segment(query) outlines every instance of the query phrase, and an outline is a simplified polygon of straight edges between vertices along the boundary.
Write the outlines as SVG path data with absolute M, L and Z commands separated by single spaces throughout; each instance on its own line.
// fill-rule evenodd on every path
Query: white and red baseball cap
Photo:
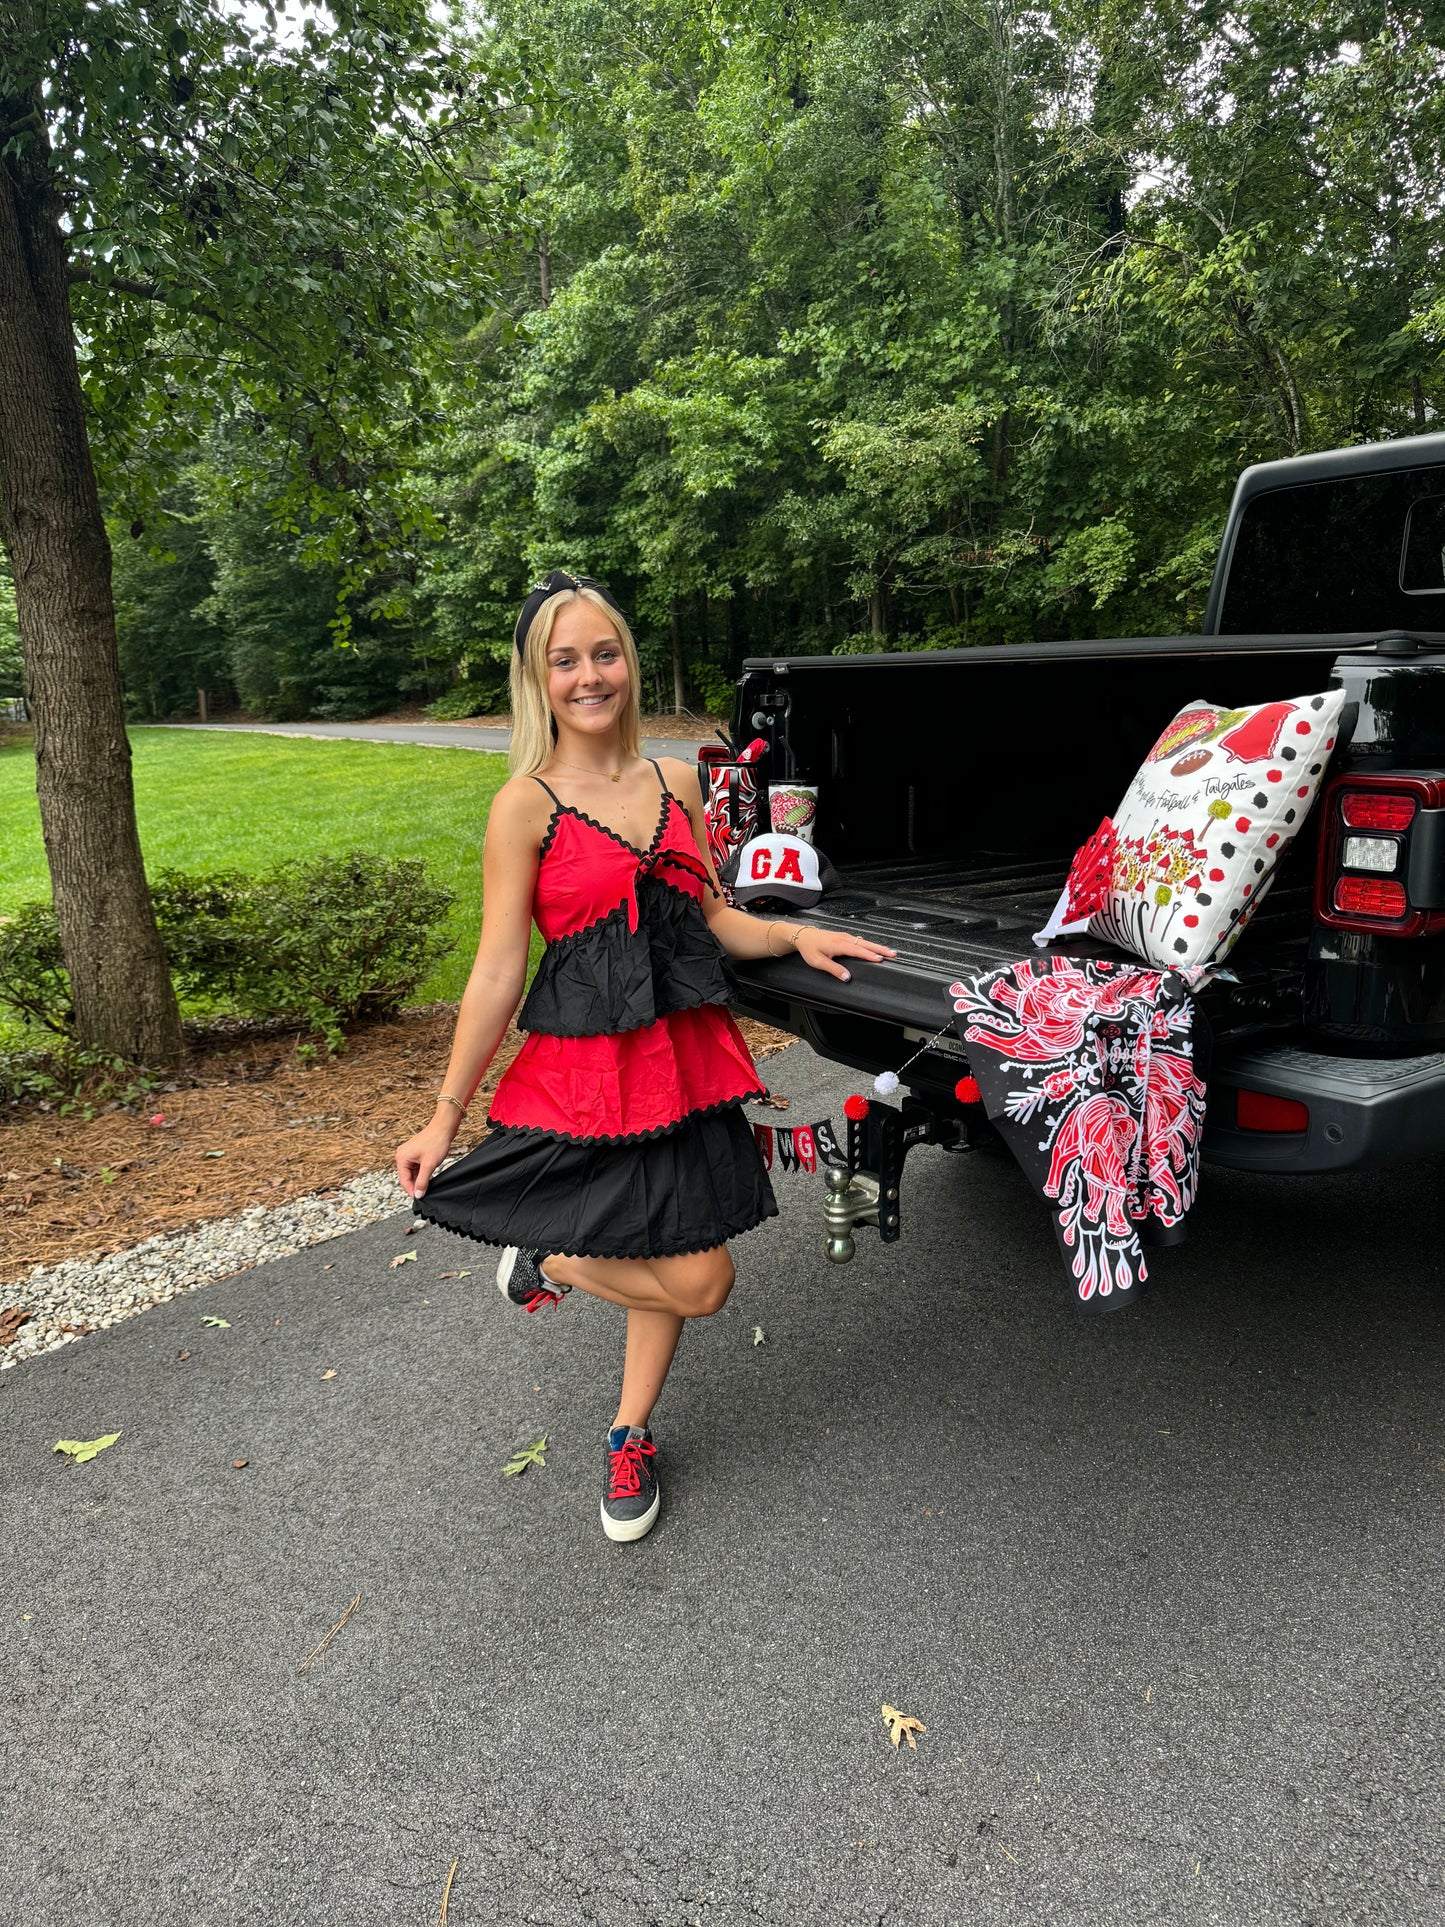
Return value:
M 775 899 L 795 908 L 810 909 L 827 892 L 838 887 L 840 880 L 824 853 L 802 839 L 785 833 L 771 833 L 754 838 L 736 850 L 721 874 L 723 880 L 731 889 L 735 902 L 745 905 L 759 900 Z

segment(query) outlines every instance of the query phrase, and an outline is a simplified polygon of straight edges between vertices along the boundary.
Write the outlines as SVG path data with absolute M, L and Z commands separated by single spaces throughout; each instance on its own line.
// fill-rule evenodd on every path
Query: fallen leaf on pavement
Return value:
M 234 1469 L 241 1469 L 246 1467 L 249 1462 L 247 1459 L 242 1458 L 232 1461 Z
M 230 1329 L 229 1322 L 220 1317 L 212 1315 L 204 1315 L 201 1320 L 203 1325 L 216 1328 Z
M 112 1445 L 120 1437 L 120 1431 L 90 1441 L 62 1440 L 57 1442 L 53 1450 L 68 1454 L 76 1464 L 84 1463 L 92 1459 L 102 1450 Z
M 926 1727 L 918 1720 L 885 1703 L 882 1707 L 882 1716 L 889 1725 L 892 1746 L 897 1749 L 902 1739 L 907 1738 L 910 1749 L 916 1750 L 915 1733 L 926 1732 Z
M 542 1435 L 530 1445 L 518 1450 L 503 1469 L 503 1476 L 510 1477 L 522 1474 L 533 1464 L 545 1466 L 545 1449 L 547 1445 L 547 1435 Z
M 188 1348 L 180 1351 L 178 1355 L 179 1359 L 184 1360 L 188 1359 L 191 1354 Z
M 759 1102 L 774 1109 L 783 1110 L 789 1108 L 790 1100 L 786 1097 L 770 1093 L 762 1098 Z
M 329 1369 L 321 1375 L 323 1379 L 331 1379 L 337 1376 L 337 1369 Z
M 413 1250 L 395 1255 L 392 1259 L 390 1268 L 396 1268 L 408 1262 L 416 1263 L 417 1255 Z
M 758 1325 L 753 1328 L 752 1341 L 754 1347 L 763 1345 L 766 1341 L 766 1334 L 761 1326 Z
M 459 1274 L 455 1271 L 445 1271 L 438 1274 L 439 1279 L 448 1279 L 456 1277 Z

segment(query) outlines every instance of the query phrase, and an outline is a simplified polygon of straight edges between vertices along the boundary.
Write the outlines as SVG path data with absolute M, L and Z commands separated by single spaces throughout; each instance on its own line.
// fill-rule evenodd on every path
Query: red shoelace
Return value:
M 640 1489 L 642 1460 L 655 1454 L 656 1449 L 653 1443 L 643 1439 L 629 1438 L 623 1445 L 612 1451 L 608 1499 L 636 1496 Z
M 541 1285 L 524 1300 L 524 1310 L 530 1314 L 547 1305 L 559 1305 L 566 1294 L 560 1291 L 554 1292 Z

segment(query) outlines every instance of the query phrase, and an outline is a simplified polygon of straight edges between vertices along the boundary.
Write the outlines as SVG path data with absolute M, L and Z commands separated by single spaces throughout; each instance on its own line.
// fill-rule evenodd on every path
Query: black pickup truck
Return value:
M 1218 1164 L 1289 1175 L 1397 1160 L 1445 1147 L 1445 435 L 1429 435 L 1255 466 L 1236 485 L 1201 635 L 1035 643 L 963 650 L 747 661 L 738 687 L 737 735 L 768 738 L 765 780 L 793 776 L 821 784 L 816 836 L 843 880 L 811 914 L 817 923 L 857 929 L 897 950 L 896 963 L 854 966 L 845 985 L 790 958 L 742 966 L 744 1010 L 807 1039 L 822 1055 L 869 1075 L 897 1067 L 949 1017 L 948 984 L 1031 955 L 1077 848 L 1116 806 L 1163 725 L 1191 698 L 1238 707 L 1334 686 L 1347 691 L 1338 745 L 1313 814 L 1283 862 L 1273 888 L 1227 961 L 1233 980 L 1211 982 L 1202 993 L 1214 1038 L 1203 1155 Z M 853 1183 L 830 1173 L 830 1255 L 852 1256 L 851 1224 L 877 1222 L 886 1241 L 899 1236 L 898 1183 L 908 1146 L 925 1141 L 964 1147 L 989 1129 L 954 1098 L 959 1056 L 945 1039 L 906 1070 L 903 1099 L 853 1135 Z M 1404 901 L 1390 917 L 1350 915 L 1338 909 L 1344 799 L 1369 792 L 1399 835 Z M 1104 943 L 1076 936 L 1048 947 L 1067 956 L 1119 956 Z

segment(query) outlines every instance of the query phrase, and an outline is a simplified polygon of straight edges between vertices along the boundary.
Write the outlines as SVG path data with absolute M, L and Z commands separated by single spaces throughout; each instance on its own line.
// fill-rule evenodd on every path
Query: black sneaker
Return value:
M 505 1248 L 497 1269 L 497 1287 L 503 1296 L 530 1313 L 544 1306 L 559 1304 L 572 1287 L 548 1277 L 542 1269 L 538 1252 L 525 1248 L 509 1246 Z
M 655 1466 L 656 1448 L 646 1427 L 617 1426 L 608 1432 L 601 1516 L 602 1528 L 609 1539 L 618 1542 L 634 1541 L 644 1536 L 654 1526 L 660 1510 L 660 1495 Z

